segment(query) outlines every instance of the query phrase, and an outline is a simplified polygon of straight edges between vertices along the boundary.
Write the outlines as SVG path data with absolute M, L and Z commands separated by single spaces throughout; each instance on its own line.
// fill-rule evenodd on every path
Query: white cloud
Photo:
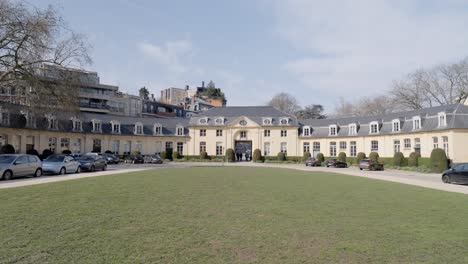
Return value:
M 337 91 L 352 95 L 356 88 L 371 92 L 389 88 L 392 80 L 400 78 L 405 74 L 420 67 L 458 60 L 467 56 L 468 37 L 465 26 L 468 22 L 468 8 L 461 8 L 463 1 L 444 1 L 442 5 L 437 6 L 428 1 L 382 0 L 350 0 L 340 1 L 336 0 L 324 1 L 296 0 L 284 1 L 278 0 L 273 2 L 278 33 L 303 55 L 298 58 L 294 58 L 285 64 L 285 69 L 291 72 L 307 85 L 315 89 Z
M 184 40 L 179 41 L 168 41 L 160 46 L 146 42 L 138 44 L 139 50 L 146 56 L 154 60 L 158 63 L 164 66 L 169 70 L 178 73 L 183 73 L 188 70 L 187 63 L 184 59 L 191 56 L 192 50 L 192 42 Z

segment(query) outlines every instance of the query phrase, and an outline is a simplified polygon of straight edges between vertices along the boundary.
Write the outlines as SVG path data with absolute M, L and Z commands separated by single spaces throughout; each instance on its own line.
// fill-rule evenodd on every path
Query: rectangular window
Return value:
M 182 142 L 177 142 L 177 151 L 179 155 L 182 155 L 183 153 L 183 147 L 184 143 Z
M 54 130 L 58 128 L 58 124 L 57 119 L 53 118 L 49 118 L 48 122 L 49 126 L 48 128 L 50 129 L 54 129 Z
M 166 152 L 171 152 L 173 149 L 173 142 L 171 141 L 166 141 L 165 144 Z
M 336 142 L 330 142 L 330 156 L 332 157 L 336 157 L 337 153 L 337 149 Z
M 356 157 L 357 155 L 357 146 L 356 141 L 351 141 L 350 144 L 350 156 L 352 157 Z
M 200 142 L 200 154 L 202 152 L 206 152 L 206 142 Z
M 184 134 L 184 128 L 182 127 L 177 127 L 176 135 L 179 136 L 183 136 Z
M 74 119 L 73 122 L 73 130 L 76 131 L 82 131 L 82 124 L 81 120 Z
M 200 137 L 205 137 L 206 135 L 206 129 L 201 129 L 200 132 Z
M 101 122 L 96 121 L 94 122 L 93 123 L 93 132 L 98 133 L 99 133 L 103 130 L 100 129 L 102 128 L 101 126 Z
M 303 136 L 310 136 L 310 128 L 309 127 L 305 127 L 303 130 Z
M 329 129 L 329 135 L 332 136 L 336 136 L 337 134 L 337 127 L 335 126 L 330 126 Z
M 400 122 L 398 121 L 393 121 L 393 128 L 392 128 L 393 130 L 391 131 L 395 132 L 399 132 L 400 130 Z
M 216 130 L 216 136 L 218 137 L 222 137 L 223 135 L 223 130 L 218 130 L 220 129 Z
M 72 153 L 80 153 L 81 151 L 81 139 L 79 138 L 75 138 L 72 142 Z
M 154 135 L 162 135 L 162 127 L 158 125 L 155 125 L 154 128 Z
M 114 154 L 118 154 L 119 152 L 120 141 L 118 140 L 113 140 L 112 143 L 112 150 L 111 150 Z
M 346 150 L 347 148 L 347 142 L 344 141 L 340 141 L 339 146 L 341 151 L 342 150 Z
M 433 137 L 433 149 L 435 149 L 439 147 L 438 144 L 438 137 Z
M 439 113 L 438 116 L 439 123 L 439 127 L 446 126 L 446 114 L 444 113 Z
M 269 130 L 264 130 L 264 137 L 270 137 L 271 131 Z
M 417 153 L 421 153 L 421 147 L 420 138 L 415 138 L 414 141 L 414 151 Z
M 310 143 L 308 142 L 304 142 L 303 145 L 303 152 L 305 153 L 309 152 L 310 154 Z
M 55 152 L 57 142 L 57 138 L 53 137 L 49 138 L 49 149 L 53 152 Z
M 63 150 L 67 149 L 65 150 L 69 150 L 70 146 L 70 139 L 68 138 L 61 138 L 61 149 Z
M 93 139 L 93 148 L 92 152 L 102 153 L 101 152 L 101 139 Z
M 141 141 L 137 141 L 135 145 L 136 151 L 141 154 L 142 152 L 142 143 Z
M 411 149 L 411 139 L 407 138 L 405 139 L 404 140 L 404 149 Z
M 281 142 L 280 147 L 280 151 L 283 153 L 287 154 L 287 142 Z
M 394 140 L 394 153 L 400 152 L 400 140 Z
M 132 149 L 132 142 L 130 141 L 126 141 L 124 144 L 124 154 L 130 154 Z
M 353 125 L 349 125 L 349 135 L 356 135 L 357 133 L 357 128 L 355 124 L 351 124 Z
M 223 154 L 223 143 L 221 142 L 216 142 L 216 155 L 218 156 L 222 156 Z
M 320 142 L 313 142 L 313 151 L 316 152 L 320 152 Z
M 265 142 L 264 145 L 264 156 L 269 156 L 271 154 L 270 149 L 270 142 Z
M 380 126 L 376 123 L 374 123 L 370 125 L 370 134 L 375 134 L 379 133 L 378 126 Z
M 240 134 L 240 138 L 247 138 L 247 131 L 241 131 Z
M 373 140 L 372 142 L 371 140 L 371 152 L 378 152 L 379 148 L 379 145 L 377 140 Z
M 444 136 L 442 137 L 443 141 L 443 148 L 447 156 L 449 156 L 449 148 L 448 137 L 446 136 Z
M 113 123 L 112 125 L 113 133 L 120 134 L 120 124 L 116 123 Z
M 413 120 L 413 130 L 417 130 L 421 129 L 421 121 L 420 117 L 414 117 Z
M 287 137 L 287 130 L 281 130 L 281 137 Z
M 143 126 L 141 125 L 136 125 L 136 128 L 135 133 L 139 135 L 142 135 L 143 133 Z

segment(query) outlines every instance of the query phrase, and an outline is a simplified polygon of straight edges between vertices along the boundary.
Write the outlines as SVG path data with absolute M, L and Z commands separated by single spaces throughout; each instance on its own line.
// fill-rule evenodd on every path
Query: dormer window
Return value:
M 395 119 L 393 120 L 392 121 L 392 132 L 400 132 L 401 128 L 401 124 L 399 119 Z
M 206 118 L 200 118 L 199 120 L 199 124 L 204 125 L 206 125 L 208 123 L 208 119 Z
M 138 135 L 142 135 L 143 133 L 143 124 L 141 123 L 136 123 L 135 126 L 134 134 Z
M 219 117 L 215 119 L 215 124 L 218 125 L 223 125 L 224 123 L 224 118 L 220 117 Z
M 242 126 L 246 126 L 247 125 L 247 121 L 246 120 L 242 120 L 238 123 Z
M 102 124 L 100 120 L 93 119 L 92 121 L 92 125 L 93 127 L 92 132 L 97 133 L 101 133 L 102 131 Z
M 271 125 L 272 123 L 272 119 L 270 118 L 263 118 L 263 125 Z
M 303 126 L 303 136 L 310 136 L 311 132 L 311 128 L 309 126 L 305 126 L 304 128 Z
M 9 125 L 10 123 L 10 115 L 8 111 L 9 110 L 4 109 L 0 109 L 1 120 L 0 118 L 0 120 L 2 125 Z
M 280 120 L 280 124 L 283 125 L 288 125 L 290 121 L 289 118 L 281 118 Z
M 438 125 L 439 127 L 443 127 L 447 126 L 446 114 L 445 112 L 442 112 L 438 113 Z
M 55 116 L 51 114 L 47 115 L 46 116 L 48 123 L 48 129 L 53 130 L 57 130 L 58 128 L 58 122 Z
M 121 132 L 120 126 L 120 122 L 116 121 L 111 121 L 110 124 L 111 122 L 112 133 L 115 134 L 120 134 Z
M 184 134 L 184 127 L 182 126 L 177 126 L 176 131 L 176 135 L 179 136 L 183 136 Z
M 369 133 L 372 134 L 378 134 L 379 132 L 379 123 L 377 121 L 373 121 L 372 123 L 371 121 L 369 128 L 370 126 L 370 130 Z
M 23 115 L 26 120 L 26 127 L 33 128 L 37 127 L 36 126 L 36 120 L 33 114 L 28 111 L 21 110 L 21 114 Z
M 330 125 L 329 128 L 329 136 L 336 136 L 338 131 L 337 129 L 337 125 Z
M 162 135 L 162 127 L 161 125 L 157 123 L 158 124 L 154 124 L 153 129 L 153 134 L 156 135 Z
M 353 123 L 354 124 L 350 124 L 349 127 L 349 135 L 357 135 L 357 124 Z
M 421 128 L 421 117 L 419 116 L 414 116 L 412 120 L 413 120 L 413 130 L 420 130 Z
M 73 131 L 82 131 L 82 121 L 80 119 L 76 118 L 73 118 L 71 119 L 72 123 Z

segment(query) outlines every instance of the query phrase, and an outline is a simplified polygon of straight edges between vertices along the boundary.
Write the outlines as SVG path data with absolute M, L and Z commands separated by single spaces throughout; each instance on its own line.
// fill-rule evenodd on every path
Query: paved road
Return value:
M 46 183 L 83 178 L 131 172 L 144 170 L 166 168 L 175 168 L 199 166 L 243 166 L 264 167 L 283 168 L 314 172 L 319 171 L 331 172 L 374 179 L 401 183 L 440 190 L 459 193 L 468 194 L 468 186 L 464 185 L 447 184 L 441 183 L 441 174 L 430 174 L 395 170 L 377 171 L 361 171 L 357 168 L 349 168 L 343 169 L 337 168 L 315 167 L 306 167 L 300 164 L 242 163 L 187 163 L 171 163 L 159 165 L 145 164 L 129 164 L 109 165 L 108 171 L 102 172 L 84 173 L 55 176 L 45 176 L 38 178 L 22 178 L 9 181 L 0 181 L 0 189 L 18 187 Z

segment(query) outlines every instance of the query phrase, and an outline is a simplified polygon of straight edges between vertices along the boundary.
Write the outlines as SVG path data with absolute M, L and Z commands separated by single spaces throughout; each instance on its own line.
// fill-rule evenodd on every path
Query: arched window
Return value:
M 303 126 L 303 136 L 310 136 L 311 128 L 309 126 L 305 126 L 304 128 Z
M 121 132 L 120 126 L 120 122 L 118 121 L 114 121 L 116 120 L 109 122 L 111 123 L 112 133 L 115 134 L 120 134 Z
M 155 125 L 154 123 L 153 130 L 153 134 L 156 135 L 162 135 L 162 128 L 161 124 L 157 123 Z
M 92 121 L 92 128 L 93 126 L 92 132 L 95 133 L 101 133 L 102 131 L 102 124 L 100 120 L 94 119 Z
M 184 127 L 182 126 L 177 126 L 176 131 L 176 135 L 179 136 L 183 136 L 184 134 Z
M 143 124 L 141 123 L 136 123 L 135 126 L 134 134 L 138 135 L 142 135 L 143 133 Z
M 378 134 L 379 132 L 379 123 L 376 121 L 374 121 L 370 123 L 369 128 L 370 128 L 369 133 L 372 134 Z

